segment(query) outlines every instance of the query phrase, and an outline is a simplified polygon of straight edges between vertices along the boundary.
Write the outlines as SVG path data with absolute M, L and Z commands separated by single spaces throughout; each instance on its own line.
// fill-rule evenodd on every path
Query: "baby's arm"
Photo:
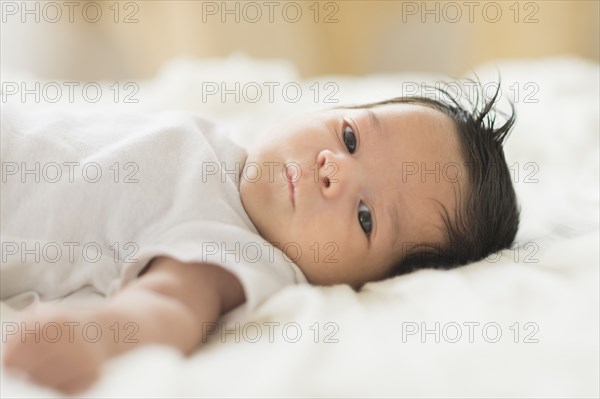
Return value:
M 105 360 L 141 345 L 153 343 L 170 345 L 189 355 L 204 340 L 208 323 L 217 321 L 222 314 L 245 302 L 244 292 L 237 278 L 221 267 L 207 264 L 185 264 L 169 258 L 158 258 L 151 263 L 146 273 L 131 283 L 103 305 L 91 309 L 79 310 L 47 305 L 41 306 L 25 320 L 28 331 L 33 330 L 36 322 L 43 328 L 46 324 L 55 323 L 64 328 L 77 322 L 80 329 L 77 334 L 72 334 L 70 343 L 65 330 L 56 343 L 52 332 L 52 343 L 43 337 L 36 342 L 36 334 L 29 334 L 22 338 L 21 334 L 13 335 L 8 338 L 3 357 L 6 366 L 24 371 L 35 381 L 69 393 L 79 392 L 95 381 Z M 103 336 L 98 342 L 92 343 L 81 334 L 81 326 L 93 322 L 98 323 Z M 127 332 L 136 331 L 126 340 Z M 115 339 L 117 330 L 119 339 Z

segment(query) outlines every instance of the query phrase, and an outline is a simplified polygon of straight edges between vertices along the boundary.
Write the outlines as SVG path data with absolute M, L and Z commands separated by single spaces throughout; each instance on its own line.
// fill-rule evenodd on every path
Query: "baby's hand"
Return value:
M 37 383 L 45 385 L 68 394 L 74 394 L 89 388 L 98 377 L 103 363 L 107 356 L 102 339 L 95 342 L 97 332 L 95 328 L 89 328 L 83 332 L 83 325 L 97 325 L 92 318 L 92 313 L 88 311 L 58 308 L 50 305 L 38 305 L 34 310 L 27 313 L 17 324 L 18 332 L 7 337 L 3 358 L 4 365 L 9 369 L 22 371 Z

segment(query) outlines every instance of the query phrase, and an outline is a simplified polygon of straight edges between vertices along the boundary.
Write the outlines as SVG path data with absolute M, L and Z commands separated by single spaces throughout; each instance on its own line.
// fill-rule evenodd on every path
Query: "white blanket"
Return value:
M 518 121 L 506 149 L 522 209 L 522 224 L 515 248 L 487 260 L 451 271 L 423 271 L 366 286 L 358 295 L 346 286 L 323 288 L 306 286 L 286 288 L 247 317 L 233 312 L 224 321 L 228 323 L 187 360 L 172 349 L 159 346 L 136 350 L 110 362 L 100 382 L 86 393 L 86 397 L 263 396 L 538 397 L 599 397 L 599 225 L 598 173 L 599 169 L 599 65 L 570 57 L 551 59 L 504 62 L 475 68 L 484 82 L 496 79 L 496 66 L 502 75 L 502 92 L 516 101 Z M 236 55 L 224 60 L 180 60 L 169 65 L 153 80 L 139 84 L 139 104 L 115 104 L 105 97 L 99 103 L 108 107 L 150 109 L 179 108 L 198 111 L 230 126 L 240 144 L 250 143 L 276 119 L 300 112 L 338 105 L 322 103 L 326 94 L 343 103 L 359 103 L 396 96 L 422 82 L 432 82 L 441 76 L 410 74 L 396 74 L 362 77 L 324 77 L 302 80 L 287 63 L 250 60 Z M 236 81 L 243 83 L 298 82 L 303 94 L 297 103 L 286 102 L 276 89 L 272 103 L 265 95 L 255 103 L 207 95 L 207 82 L 226 83 L 233 88 Z M 61 396 L 8 376 L 2 371 L 1 396 L 20 397 Z M 5 79 L 16 81 L 32 78 L 4 72 Z M 12 314 L 2 307 L 2 317 L 5 322 Z

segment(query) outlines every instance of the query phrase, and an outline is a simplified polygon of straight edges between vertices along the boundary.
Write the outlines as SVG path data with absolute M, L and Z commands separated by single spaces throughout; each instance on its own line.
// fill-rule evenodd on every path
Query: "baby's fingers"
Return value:
M 93 385 L 96 381 L 98 377 L 91 375 L 81 374 L 79 375 L 75 375 L 70 378 L 66 379 L 62 382 L 56 385 L 56 389 L 61 392 L 65 393 L 69 395 L 73 395 L 81 393 L 85 391 Z
M 91 348 L 77 343 L 63 343 L 41 342 L 39 343 L 19 343 L 5 352 L 5 364 L 8 368 L 22 370 L 28 377 L 33 382 L 71 394 L 80 392 L 89 387 L 99 376 L 101 364 L 97 361 Z
M 92 367 L 84 362 L 78 362 L 68 353 L 64 355 L 57 353 L 57 355 L 47 359 L 44 363 L 38 365 L 30 372 L 30 378 L 37 383 L 60 391 L 64 393 L 73 394 L 81 392 L 93 384 L 97 379 L 99 375 L 99 369 Z
M 11 336 L 7 341 L 5 346 L 2 360 L 6 368 L 11 369 L 19 369 L 29 373 L 39 365 L 52 356 L 53 351 L 47 342 L 41 341 L 37 342 L 33 339 L 24 339 L 19 336 Z

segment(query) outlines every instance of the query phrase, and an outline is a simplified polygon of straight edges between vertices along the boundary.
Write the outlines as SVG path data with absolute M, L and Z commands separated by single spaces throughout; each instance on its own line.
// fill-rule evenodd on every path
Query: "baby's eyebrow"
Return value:
M 390 242 L 390 251 L 393 251 L 400 236 L 401 236 L 400 231 L 399 214 L 398 209 L 396 205 L 392 204 L 392 205 L 385 207 L 388 215 L 388 219 L 391 224 L 391 233 L 394 238 Z M 376 133 L 374 136 L 375 139 L 380 138 L 383 133 L 382 128 L 380 121 L 375 112 L 372 109 L 366 108 L 367 113 L 370 125 L 372 126 Z
M 394 250 L 397 241 L 401 235 L 400 232 L 400 227 L 398 210 L 397 206 L 391 205 L 386 209 L 392 226 L 391 231 L 392 237 L 395 237 L 391 241 L 390 252 Z
M 379 134 L 381 134 L 382 130 L 381 129 L 381 125 L 379 119 L 376 114 L 372 109 L 366 108 L 367 113 L 369 120 L 370 123 Z

